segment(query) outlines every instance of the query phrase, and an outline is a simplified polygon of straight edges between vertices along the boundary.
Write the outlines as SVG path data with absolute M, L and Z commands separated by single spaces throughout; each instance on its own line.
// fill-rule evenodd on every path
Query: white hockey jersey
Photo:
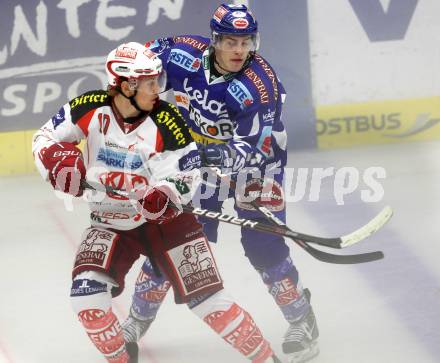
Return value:
M 103 89 L 88 92 L 71 100 L 33 136 L 33 153 L 38 170 L 44 179 L 48 181 L 48 174 L 39 157 L 40 152 L 54 143 L 61 142 L 70 142 L 76 144 L 85 139 L 84 157 L 88 180 L 111 186 L 120 190 L 134 192 L 148 185 L 153 186 L 159 183 L 167 183 L 179 196 L 183 205 L 189 202 L 199 183 L 200 156 L 189 132 L 186 124 L 176 106 L 161 100 L 152 112 L 126 124 L 112 103 L 112 99 Z M 126 230 L 135 228 L 146 221 L 136 211 L 132 201 L 119 195 L 85 192 L 91 211 L 91 225 Z

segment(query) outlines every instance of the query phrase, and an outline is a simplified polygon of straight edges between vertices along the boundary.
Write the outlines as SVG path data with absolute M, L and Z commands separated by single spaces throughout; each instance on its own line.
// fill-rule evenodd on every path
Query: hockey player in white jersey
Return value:
M 201 226 L 192 214 L 184 214 L 172 206 L 170 200 L 176 205 L 188 203 L 198 183 L 200 156 L 183 119 L 176 107 L 159 99 L 158 94 L 165 88 L 166 74 L 163 70 L 161 60 L 141 44 L 132 42 L 120 45 L 108 55 L 106 64 L 109 86 L 108 90 L 94 90 L 77 97 L 66 104 L 33 137 L 33 151 L 37 167 L 44 179 L 49 181 L 54 188 L 76 196 L 83 196 L 88 200 L 91 211 L 90 220 L 91 226 L 84 231 L 75 259 L 72 274 L 71 300 L 73 308 L 91 341 L 110 363 L 133 363 L 138 361 L 137 343 L 126 342 L 119 322 L 112 310 L 112 297 L 118 296 L 123 290 L 125 275 L 141 254 L 147 256 L 151 270 L 138 278 L 147 285 L 154 285 L 155 289 L 149 296 L 158 299 L 173 285 L 176 303 L 184 303 L 226 341 L 254 363 L 279 362 L 250 315 L 225 292 L 215 261 Z M 134 193 L 136 200 L 131 200 L 118 193 L 91 194 L 81 188 L 86 180 Z M 77 146 L 81 140 L 86 140 L 84 154 Z

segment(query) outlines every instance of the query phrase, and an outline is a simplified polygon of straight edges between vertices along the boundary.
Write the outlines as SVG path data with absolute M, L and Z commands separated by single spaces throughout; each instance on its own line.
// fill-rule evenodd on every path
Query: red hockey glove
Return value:
M 249 203 L 253 201 L 256 202 L 259 206 L 264 207 L 271 211 L 280 211 L 285 208 L 284 192 L 282 186 L 277 181 L 269 179 L 264 180 L 257 178 L 249 181 L 238 190 L 236 194 L 237 206 L 243 209 L 252 210 L 256 209 Z
M 180 210 L 170 204 L 175 205 L 179 203 L 176 195 L 170 187 L 162 184 L 162 185 L 151 188 L 149 188 L 142 199 L 137 203 L 142 207 L 142 211 L 138 211 L 148 222 L 153 223 L 160 224 L 169 222 L 172 219 L 178 216 L 181 212 Z
M 65 142 L 61 142 L 52 145 L 48 148 L 41 151 L 39 156 L 44 166 L 49 171 L 49 179 L 53 187 L 66 193 L 69 193 L 75 196 L 80 196 L 84 193 L 80 186 L 80 181 L 86 178 L 86 170 L 83 159 L 82 152 L 75 146 L 71 143 Z

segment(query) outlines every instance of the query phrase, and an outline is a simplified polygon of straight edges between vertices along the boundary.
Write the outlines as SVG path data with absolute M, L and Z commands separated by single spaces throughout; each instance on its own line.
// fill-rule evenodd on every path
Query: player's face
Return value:
M 150 77 L 144 78 L 139 79 L 138 84 L 136 97 L 136 101 L 141 109 L 147 111 L 151 111 L 153 108 L 155 103 L 158 98 L 158 95 L 162 90 L 161 84 L 159 82 L 159 76 Z
M 250 51 L 253 47 L 253 41 L 251 36 L 240 36 L 226 35 L 221 39 L 215 47 L 215 52 L 216 60 L 221 67 L 229 72 L 238 72 L 243 66 L 248 56 Z

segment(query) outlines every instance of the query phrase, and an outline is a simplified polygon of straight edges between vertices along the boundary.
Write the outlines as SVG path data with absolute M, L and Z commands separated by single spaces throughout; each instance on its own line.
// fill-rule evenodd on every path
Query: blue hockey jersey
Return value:
M 211 77 L 209 56 L 210 56 L 209 38 L 193 35 L 184 35 L 154 40 L 145 44 L 152 51 L 159 54 L 168 76 L 168 87 L 173 89 L 177 105 L 191 130 L 194 139 L 198 144 L 219 143 L 227 143 L 237 151 L 237 157 L 234 164 L 233 171 L 249 166 L 263 167 L 269 164 L 282 168 L 286 162 L 286 132 L 281 120 L 282 103 L 285 97 L 285 91 L 272 68 L 264 58 L 256 54 L 240 72 L 216 78 Z

